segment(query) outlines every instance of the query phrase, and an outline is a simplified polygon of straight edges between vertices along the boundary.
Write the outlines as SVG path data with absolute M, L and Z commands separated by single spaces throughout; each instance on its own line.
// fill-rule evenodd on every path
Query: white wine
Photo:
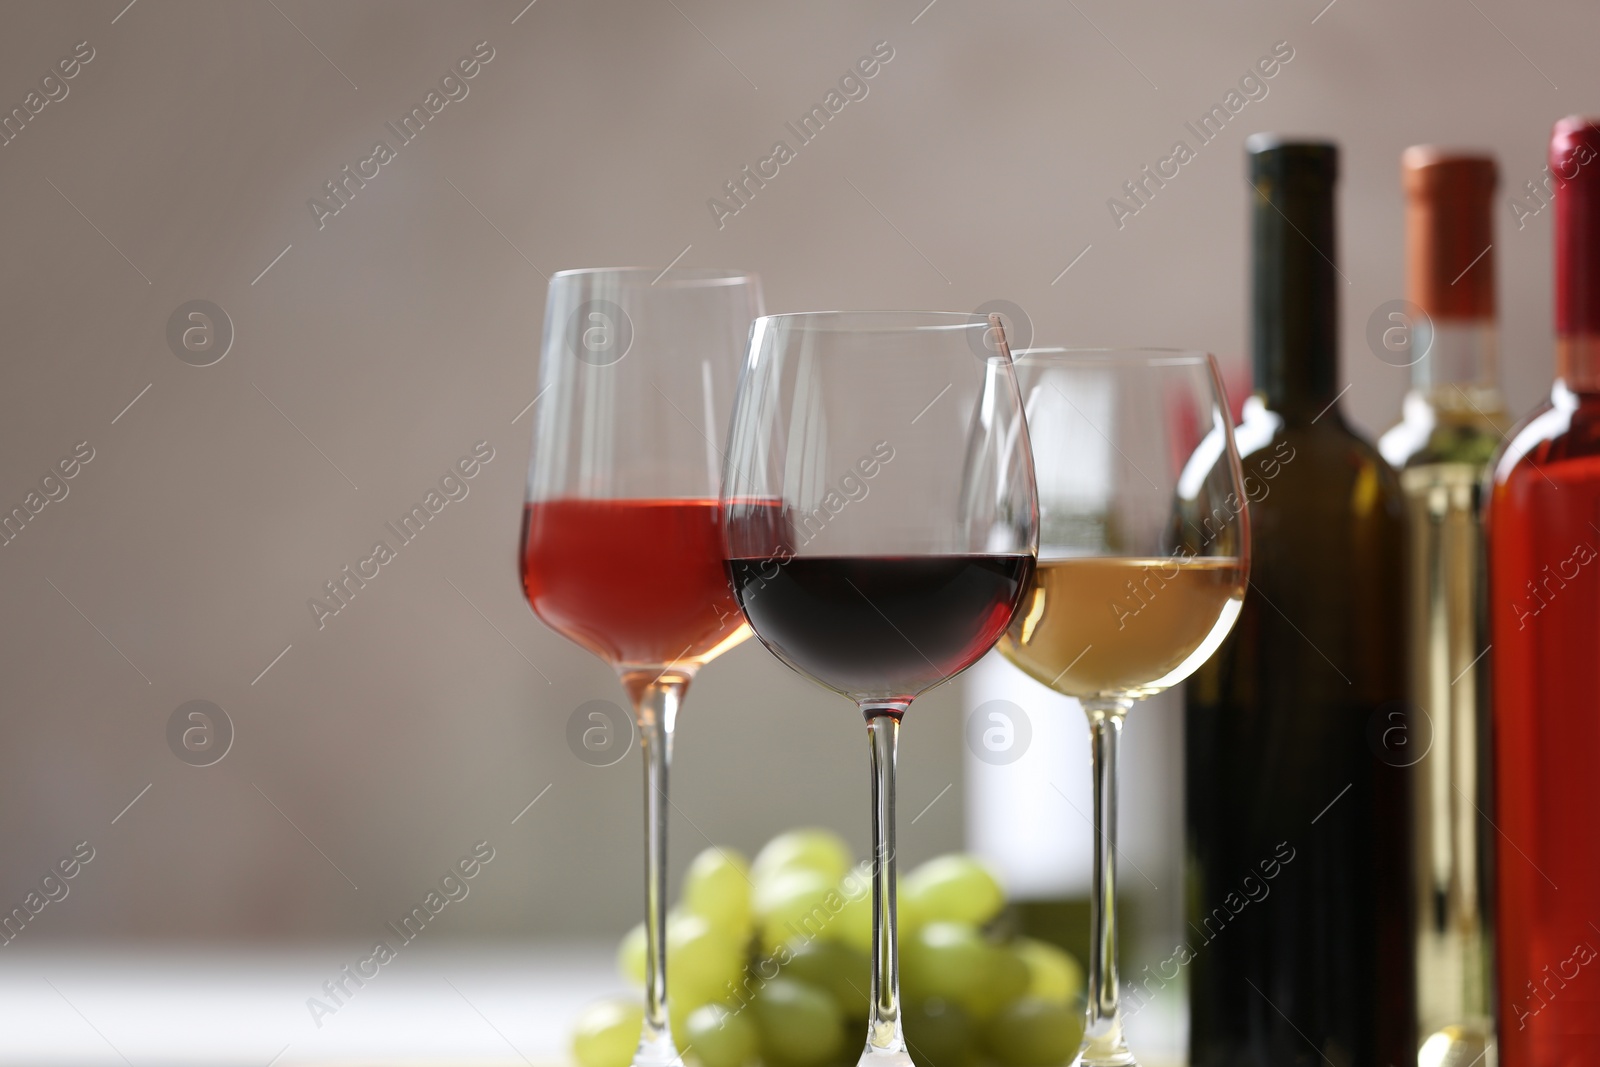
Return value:
M 1407 208 L 1408 298 L 1424 312 L 1413 338 L 1413 385 L 1404 402 L 1402 418 L 1380 441 L 1380 451 L 1398 472 L 1406 503 L 1409 586 L 1406 633 L 1410 664 L 1409 700 L 1416 715 L 1386 720 L 1379 758 L 1409 770 L 1417 1013 L 1424 1062 L 1465 1065 L 1485 1058 L 1493 1041 L 1488 837 L 1494 832 L 1480 812 L 1488 809 L 1489 734 L 1482 716 L 1488 687 L 1486 639 L 1479 629 L 1487 607 L 1482 580 L 1481 490 L 1483 471 L 1510 425 L 1497 380 L 1492 209 L 1498 170 L 1492 156 L 1415 146 L 1401 157 Z
M 1028 675 L 1061 693 L 1078 698 L 1144 699 L 1181 681 L 1209 657 L 1232 626 L 1245 592 L 1245 574 L 1237 557 L 1079 557 L 1039 561 L 1030 590 L 997 649 Z
M 1477 805 L 1484 803 L 1485 733 L 1479 722 L 1480 687 L 1484 686 L 1478 616 L 1483 607 L 1479 576 L 1482 541 L 1478 517 L 1481 468 L 1468 463 L 1427 463 L 1402 470 L 1411 563 L 1406 633 L 1412 657 L 1410 698 L 1428 720 L 1407 725 L 1406 745 L 1421 751 L 1385 749 L 1389 757 L 1413 769 L 1411 808 L 1416 930 L 1415 962 L 1420 1036 L 1436 1048 L 1454 1049 L 1456 1062 L 1470 1063 L 1492 1042 L 1490 934 L 1484 888 L 1488 875 L 1483 821 Z

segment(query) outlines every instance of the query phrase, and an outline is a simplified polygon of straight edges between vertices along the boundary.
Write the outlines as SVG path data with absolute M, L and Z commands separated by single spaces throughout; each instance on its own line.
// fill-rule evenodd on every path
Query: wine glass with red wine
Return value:
M 725 460 L 722 494 L 729 571 L 739 603 L 759 639 L 794 671 L 857 703 L 867 721 L 872 773 L 874 946 L 869 1029 L 860 1064 L 910 1067 L 899 1004 L 895 879 L 895 763 L 898 726 L 913 698 L 965 670 L 992 646 L 1009 624 L 1032 572 L 1037 542 L 1037 508 L 1029 440 L 1011 360 L 999 318 L 947 312 L 783 314 L 756 320 L 740 382 Z
M 673 1044 L 667 1012 L 665 930 L 668 776 L 675 715 L 698 668 L 748 637 L 750 631 L 730 592 L 722 544 L 719 452 L 751 323 L 763 311 L 759 280 L 738 271 L 675 268 L 664 271 L 628 268 L 562 271 L 549 281 L 520 567 L 528 602 L 542 621 L 614 667 L 633 705 L 646 772 L 646 1011 L 634 1067 L 658 1067 L 681 1062 Z

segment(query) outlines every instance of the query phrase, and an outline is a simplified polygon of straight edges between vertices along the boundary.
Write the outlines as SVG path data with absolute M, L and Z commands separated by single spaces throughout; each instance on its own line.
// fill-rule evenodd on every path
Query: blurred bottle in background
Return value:
M 1383 457 L 1398 470 L 1407 508 L 1409 599 L 1406 611 L 1411 707 L 1384 726 L 1394 762 L 1411 768 L 1412 865 L 1420 1067 L 1467 1067 L 1485 1058 L 1493 1040 L 1491 988 L 1492 952 L 1486 911 L 1488 775 L 1483 577 L 1480 508 L 1484 469 L 1509 424 L 1498 382 L 1492 201 L 1498 178 L 1492 156 L 1416 146 L 1402 154 L 1401 173 L 1407 204 L 1407 293 L 1410 304 L 1412 388 L 1404 399 L 1402 419 L 1379 440 Z
M 1235 632 L 1186 686 L 1186 795 L 1191 1063 L 1198 1067 L 1262 1067 L 1326 1061 L 1345 1067 L 1382 1067 L 1416 1061 L 1411 949 L 1406 770 L 1382 759 L 1372 737 L 1405 693 L 1403 501 L 1397 478 L 1372 445 L 1350 430 L 1338 408 L 1338 316 L 1334 197 L 1339 159 L 1336 146 L 1255 135 L 1247 144 L 1252 195 L 1254 388 L 1237 434 L 1254 537 L 1250 588 Z
M 1571 117 L 1556 123 L 1548 160 L 1554 181 L 1556 373 L 1549 401 L 1523 421 L 1495 461 L 1486 518 L 1493 669 L 1496 817 L 1503 839 L 1496 851 L 1500 1061 L 1507 1067 L 1537 1067 L 1600 1062 L 1600 806 L 1600 501 L 1600 119 Z

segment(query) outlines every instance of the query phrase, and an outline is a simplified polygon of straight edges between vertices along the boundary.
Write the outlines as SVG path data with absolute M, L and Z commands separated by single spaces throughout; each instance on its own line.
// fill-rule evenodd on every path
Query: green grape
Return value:
M 990 946 L 986 979 L 963 1005 L 978 1022 L 985 1022 L 992 1018 L 1007 1004 L 1025 995 L 1029 991 L 1030 971 L 1024 960 L 1009 947 Z
M 1034 997 L 1025 997 L 1006 1006 L 985 1027 L 986 1045 L 996 1061 L 1004 1067 L 1051 1067 L 1068 1062 L 1076 1055 L 1082 1040 L 1085 1014 L 1075 1007 L 1051 1003 Z
M 668 1008 L 669 1027 L 674 1046 L 681 1058 L 691 1043 L 687 1036 L 687 1022 L 693 1011 L 706 1005 L 696 1004 L 691 1007 L 669 997 Z
M 981 998 L 983 988 L 988 979 L 994 946 L 985 941 L 976 928 L 966 924 L 935 922 L 924 926 L 909 937 L 901 939 L 901 980 L 908 1000 L 940 999 L 968 1005 Z
M 754 998 L 753 1009 L 760 1036 L 764 1061 L 777 1067 L 817 1067 L 830 1061 L 841 1049 L 843 1042 L 842 1016 L 837 1005 L 824 992 L 797 981 L 781 977 L 768 981 Z
M 902 900 L 913 905 L 927 921 L 950 921 L 982 926 L 995 917 L 1005 905 L 1005 896 L 995 876 L 978 859 L 962 854 L 948 854 L 923 863 L 907 876 L 901 895 Z
M 904 1033 L 913 1063 L 918 1067 L 969 1067 L 976 1062 L 977 1038 L 971 1021 L 958 1005 L 939 1000 L 930 1000 L 906 1005 L 903 1016 Z
M 834 880 L 814 870 L 791 869 L 776 873 L 758 883 L 753 902 L 760 929 L 762 951 L 769 952 L 792 938 L 815 936 L 834 922 L 836 911 L 845 904 L 834 888 Z
M 748 936 L 752 919 L 751 884 L 748 865 L 742 854 L 734 850 L 711 847 L 701 852 L 691 863 L 684 877 L 682 905 L 685 911 L 702 917 L 742 939 Z
M 1032 938 L 1018 938 L 1011 946 L 1012 951 L 1023 961 L 1029 972 L 1027 995 L 1056 1004 L 1070 1004 L 1083 994 L 1085 987 L 1084 970 L 1074 957 L 1055 945 Z
M 906 899 L 899 897 L 897 892 L 897 916 L 898 930 L 901 936 L 912 934 L 919 930 L 931 920 L 924 910 L 920 902 L 915 899 Z
M 858 883 L 849 883 L 847 875 L 847 883 L 841 886 L 840 891 L 843 907 L 820 932 L 822 938 L 870 955 L 872 948 L 872 896 L 869 884 L 864 890 Z M 846 889 L 853 891 L 854 895 L 847 894 Z
M 682 998 L 685 1004 L 696 1007 L 721 997 L 728 981 L 737 981 L 744 963 L 743 940 L 712 924 L 705 917 L 673 911 L 667 916 L 667 954 L 669 998 Z M 644 926 L 641 922 L 625 935 L 618 949 L 618 966 L 623 975 L 642 989 L 645 983 L 646 961 L 646 938 Z
M 751 868 L 752 879 L 758 884 L 782 871 L 798 868 L 820 873 L 830 884 L 840 879 L 852 862 L 850 849 L 838 835 L 829 830 L 810 828 L 789 831 L 773 838 L 758 853 Z
M 847 1019 L 866 1021 L 870 1002 L 870 961 L 868 955 L 839 942 L 817 939 L 794 942 L 788 946 L 790 957 L 782 969 L 783 976 L 824 991 L 829 994 Z
M 823 938 L 844 944 L 868 955 L 873 951 L 872 928 L 872 888 L 870 874 L 864 864 L 856 868 L 841 881 L 838 891 L 844 906 L 821 933 Z M 926 919 L 916 902 L 900 898 L 897 907 L 898 931 L 902 939 L 909 937 L 925 924 Z
M 642 989 L 646 979 L 646 936 L 644 924 L 641 922 L 628 931 L 619 944 L 617 961 L 619 970 L 623 976 Z
M 642 1004 L 628 999 L 612 998 L 594 1003 L 584 1010 L 577 1021 L 572 1038 L 572 1051 L 580 1067 L 628 1067 L 639 1043 L 644 1011 Z
M 667 972 L 669 1000 L 687 1011 L 723 997 L 728 983 L 738 980 L 745 961 L 742 941 L 734 939 L 725 931 L 714 926 L 701 915 L 669 914 L 667 930 Z
M 722 1004 L 707 1004 L 690 1013 L 682 1030 L 684 1037 L 683 1049 L 690 1049 L 705 1067 L 742 1067 L 757 1057 L 759 1050 L 759 1036 L 755 1021 L 749 1013 L 731 1011 Z M 675 1036 L 680 1031 L 674 1027 Z

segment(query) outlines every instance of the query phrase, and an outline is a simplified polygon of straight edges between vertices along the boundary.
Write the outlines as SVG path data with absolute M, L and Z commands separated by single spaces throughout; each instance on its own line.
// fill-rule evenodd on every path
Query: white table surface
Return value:
M 299 949 L 112 950 L 21 951 L 15 944 L 0 950 L 0 1064 L 141 1067 L 145 1064 L 281 1067 L 309 1064 L 513 1064 L 552 1067 L 566 1062 L 570 1023 L 591 1000 L 626 988 L 614 969 L 614 945 L 582 945 L 509 948 L 408 948 L 317 1025 L 306 1001 L 314 996 L 331 1003 L 320 986 L 366 954 L 360 946 Z
M 4 1067 L 185 1067 L 298 1067 L 302 1065 L 389 1065 L 440 1064 L 566 1067 L 571 1023 L 592 1000 L 628 989 L 615 970 L 615 945 L 592 944 L 407 948 L 317 1024 L 306 1002 L 313 997 L 332 1003 L 321 986 L 368 953 L 359 945 L 300 948 L 41 950 L 9 945 L 0 950 L 0 1064 Z M 1181 1044 L 1181 998 L 1175 997 L 1130 1021 L 1129 1035 L 1148 1067 L 1175 1065 Z

